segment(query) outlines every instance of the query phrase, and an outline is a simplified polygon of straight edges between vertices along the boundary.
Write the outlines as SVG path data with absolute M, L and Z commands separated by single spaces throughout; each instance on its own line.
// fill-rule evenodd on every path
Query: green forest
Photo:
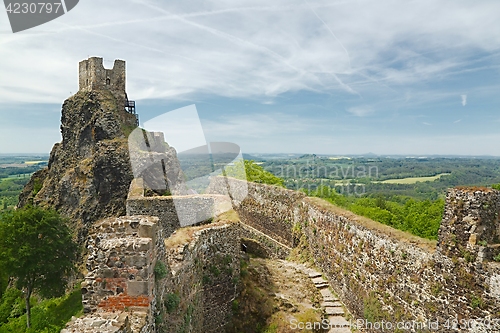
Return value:
M 444 200 L 440 198 L 435 200 L 420 200 L 407 196 L 396 195 L 390 196 L 379 195 L 357 197 L 338 194 L 334 189 L 327 187 L 320 187 L 314 191 L 306 192 L 308 195 L 322 198 L 338 206 L 351 211 L 359 215 L 364 216 L 403 231 L 406 231 L 423 238 L 432 239 L 437 239 L 438 232 L 444 208 Z
M 500 158 L 450 157 L 422 157 L 418 158 L 392 157 L 340 157 L 308 155 L 289 158 L 267 158 L 260 165 L 266 170 L 284 179 L 284 185 L 290 189 L 303 191 L 312 196 L 320 197 L 357 214 L 427 239 L 436 239 L 444 207 L 444 200 L 447 189 L 457 186 L 492 186 L 500 182 Z

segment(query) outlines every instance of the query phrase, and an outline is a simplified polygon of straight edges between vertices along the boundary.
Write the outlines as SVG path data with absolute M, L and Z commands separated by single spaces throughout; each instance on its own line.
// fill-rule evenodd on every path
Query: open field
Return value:
M 33 165 L 42 163 L 46 162 L 44 163 L 48 163 L 48 160 L 35 160 L 31 161 L 25 161 L 24 164 L 31 165 Z
M 423 177 L 413 177 L 397 179 L 390 179 L 382 181 L 373 181 L 373 183 L 395 184 L 414 184 L 418 182 L 424 182 L 433 181 L 445 175 L 449 175 L 449 173 L 442 173 L 435 176 Z
M 8 177 L 4 178 L 0 178 L 0 182 L 5 181 L 3 180 L 16 179 L 20 179 L 27 178 L 29 179 L 33 173 L 24 173 L 26 174 L 21 174 L 9 175 Z

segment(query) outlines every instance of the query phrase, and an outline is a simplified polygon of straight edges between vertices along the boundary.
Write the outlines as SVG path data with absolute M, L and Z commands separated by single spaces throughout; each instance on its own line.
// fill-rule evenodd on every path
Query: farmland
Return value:
M 0 156 L 0 211 L 14 208 L 17 204 L 18 200 L 18 196 L 24 186 L 28 181 L 32 173 L 42 168 L 47 164 L 48 156 Z

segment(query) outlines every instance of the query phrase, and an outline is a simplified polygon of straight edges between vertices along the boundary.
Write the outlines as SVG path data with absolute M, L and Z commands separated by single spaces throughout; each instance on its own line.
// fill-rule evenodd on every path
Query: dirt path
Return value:
M 251 258 L 247 265 L 242 268 L 242 275 L 244 288 L 241 297 L 237 300 L 238 308 L 235 313 L 236 321 L 234 332 L 256 332 L 275 333 L 310 332 L 350 333 L 349 323 L 345 318 L 345 309 L 342 304 L 330 289 L 327 281 L 323 279 L 321 273 L 304 265 L 288 261 L 257 258 Z

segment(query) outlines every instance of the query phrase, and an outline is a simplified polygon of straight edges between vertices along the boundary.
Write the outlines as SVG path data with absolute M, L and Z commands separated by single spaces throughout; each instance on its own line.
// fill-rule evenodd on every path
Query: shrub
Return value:
M 180 298 L 177 294 L 173 293 L 169 293 L 166 298 L 164 302 L 165 307 L 168 313 L 171 313 L 175 311 L 178 307 L 180 303 Z
M 166 267 L 164 263 L 160 261 L 157 261 L 154 270 L 155 278 L 158 280 L 162 279 L 166 277 L 168 272 Z

